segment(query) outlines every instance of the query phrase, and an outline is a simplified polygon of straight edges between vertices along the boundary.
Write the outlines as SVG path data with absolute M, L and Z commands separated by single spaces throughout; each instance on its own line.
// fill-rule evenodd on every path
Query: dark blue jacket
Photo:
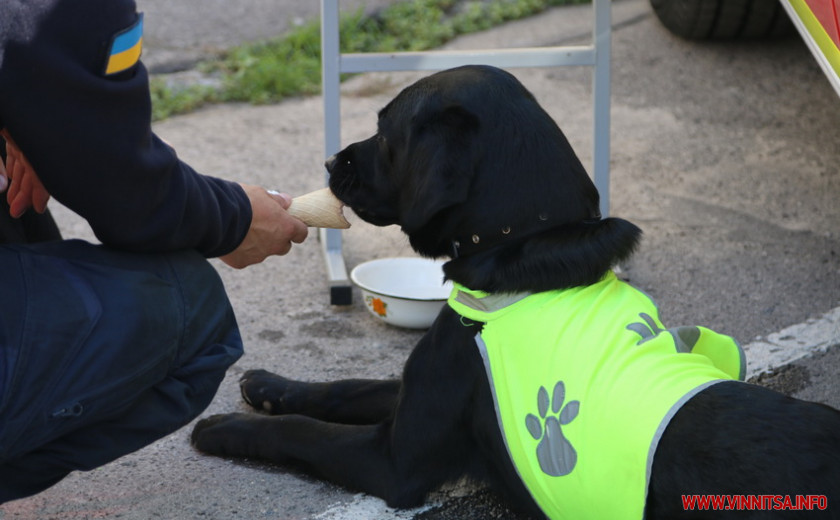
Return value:
M 118 74 L 105 75 L 113 39 L 137 23 L 139 17 L 134 0 L 2 0 L 0 19 L 0 128 L 7 128 L 33 166 L 51 196 L 86 219 L 99 239 L 105 244 L 133 251 L 166 251 L 193 247 L 209 258 L 231 252 L 243 240 L 251 221 L 251 207 L 243 190 L 233 183 L 199 174 L 177 158 L 176 152 L 152 133 L 148 73 L 141 62 Z

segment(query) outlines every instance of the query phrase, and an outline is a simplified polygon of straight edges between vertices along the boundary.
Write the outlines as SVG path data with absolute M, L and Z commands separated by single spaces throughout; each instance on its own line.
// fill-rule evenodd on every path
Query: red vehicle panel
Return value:
M 809 7 L 833 41 L 836 46 L 840 47 L 840 0 L 805 0 Z
M 840 0 L 780 0 L 786 10 L 833 87 L 840 95 Z

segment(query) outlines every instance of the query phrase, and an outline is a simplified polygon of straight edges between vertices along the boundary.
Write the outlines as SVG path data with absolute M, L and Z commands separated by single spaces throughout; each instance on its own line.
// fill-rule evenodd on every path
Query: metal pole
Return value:
M 341 147 L 340 124 L 340 72 L 341 58 L 339 44 L 339 19 L 338 0 L 321 0 L 322 89 L 324 110 L 325 158 L 337 153 Z M 334 229 L 321 229 L 319 236 L 322 247 L 330 284 L 330 300 L 332 305 L 349 305 L 352 301 L 352 289 L 343 257 L 341 231 Z M 325 185 L 329 175 L 325 171 Z
M 593 32 L 593 41 L 596 55 L 593 79 L 594 128 L 593 145 L 593 174 L 594 182 L 600 194 L 600 206 L 602 217 L 608 217 L 610 210 L 610 104 L 611 89 L 610 84 L 611 40 L 611 10 L 610 0 L 594 0 L 593 5 L 595 21 Z

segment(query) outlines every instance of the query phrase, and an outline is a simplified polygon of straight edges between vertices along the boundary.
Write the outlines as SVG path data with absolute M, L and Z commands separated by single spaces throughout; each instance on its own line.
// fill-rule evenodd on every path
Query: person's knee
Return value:
M 235 316 L 220 276 L 209 262 L 196 253 L 184 252 L 172 255 L 170 262 L 177 278 L 183 299 L 185 323 L 184 336 L 175 366 L 180 374 L 203 374 L 217 386 L 228 367 L 234 363 L 243 353 L 242 342 Z

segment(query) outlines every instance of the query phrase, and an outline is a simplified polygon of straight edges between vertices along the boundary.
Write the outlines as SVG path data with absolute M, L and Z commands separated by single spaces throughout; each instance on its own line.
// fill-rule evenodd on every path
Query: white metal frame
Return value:
M 610 67 L 611 19 L 610 0 L 593 0 L 593 39 L 591 45 L 486 50 L 343 54 L 339 50 L 339 17 L 338 0 L 321 0 L 322 89 L 323 93 L 325 136 L 325 158 L 341 150 L 340 117 L 340 74 L 380 71 L 439 70 L 469 64 L 483 64 L 503 68 L 573 66 L 590 66 L 594 67 L 593 82 L 594 131 L 593 142 L 593 177 L 600 194 L 602 216 L 607 216 L 609 211 L 610 107 Z M 351 288 L 342 252 L 341 230 L 321 229 L 320 236 L 331 286 L 331 304 L 350 304 Z

